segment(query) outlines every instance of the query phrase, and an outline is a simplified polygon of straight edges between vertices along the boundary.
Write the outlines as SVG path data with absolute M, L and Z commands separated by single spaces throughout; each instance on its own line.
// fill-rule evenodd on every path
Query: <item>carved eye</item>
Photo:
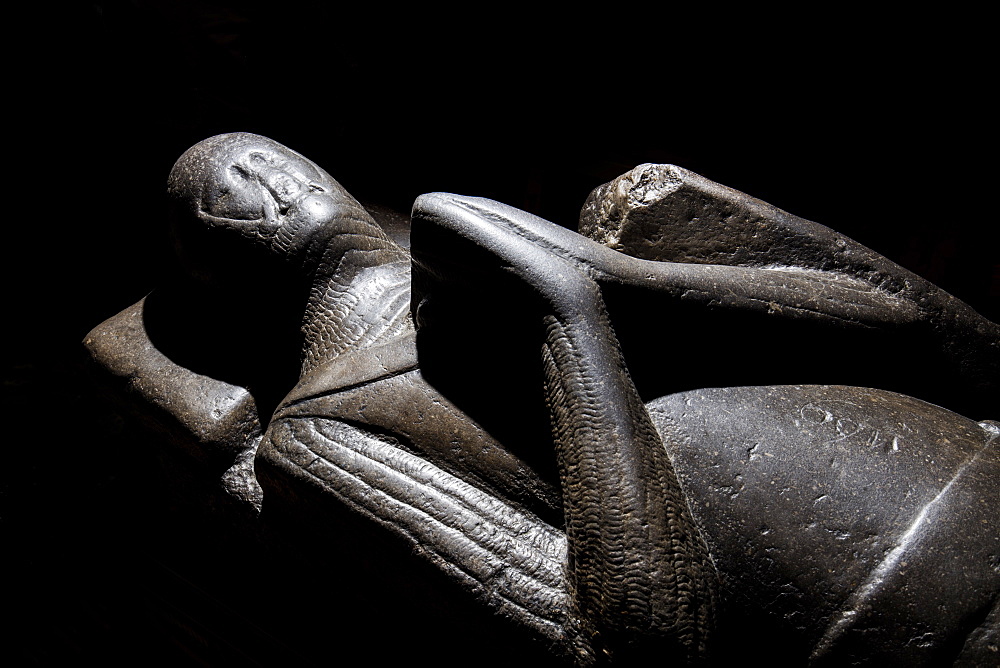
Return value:
M 232 184 L 243 184 L 252 181 L 253 177 L 250 171 L 243 165 L 239 163 L 234 163 L 229 168 L 229 182 Z
M 255 167 L 259 168 L 262 166 L 270 164 L 273 161 L 263 154 L 264 153 L 254 151 L 248 154 L 247 158 L 249 163 Z
M 199 209 L 204 213 L 214 217 L 232 220 L 254 220 L 258 218 L 261 206 L 259 188 L 253 182 L 245 167 L 234 163 L 226 169 L 223 177 L 219 178 L 206 189 L 199 203 Z

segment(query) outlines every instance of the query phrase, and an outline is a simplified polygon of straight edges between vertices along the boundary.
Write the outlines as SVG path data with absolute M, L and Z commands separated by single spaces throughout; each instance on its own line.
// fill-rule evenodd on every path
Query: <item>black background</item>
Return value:
M 265 134 L 314 159 L 360 199 L 407 211 L 417 194 L 439 190 L 492 197 L 571 227 L 589 190 L 642 162 L 671 162 L 842 232 L 937 283 L 995 320 L 1000 316 L 1000 277 L 995 239 L 994 130 L 987 95 L 993 81 L 975 16 L 847 13 L 843 10 L 795 15 L 610 5 L 546 16 L 542 7 L 465 6 L 461 15 L 417 9 L 313 3 L 133 2 L 84 3 L 12 19 L 14 52 L 8 66 L 9 140 L 5 245 L 4 446 L 0 504 L 6 608 L 18 618 L 4 644 L 18 662 L 52 664 L 89 657 L 108 663 L 141 663 L 137 655 L 174 664 L 268 663 L 289 653 L 289 639 L 258 631 L 251 586 L 234 594 L 253 572 L 255 556 L 241 540 L 197 521 L 199 510 L 167 496 L 171 483 L 133 429 L 95 396 L 82 372 L 80 341 L 89 329 L 152 290 L 168 265 L 160 203 L 166 175 L 180 152 L 207 135 L 238 130 Z

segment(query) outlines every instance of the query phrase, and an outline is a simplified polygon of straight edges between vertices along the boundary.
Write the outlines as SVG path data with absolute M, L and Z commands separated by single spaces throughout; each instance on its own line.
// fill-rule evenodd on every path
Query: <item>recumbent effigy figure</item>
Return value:
M 643 165 L 594 191 L 582 210 L 579 234 L 495 201 L 444 194 L 418 197 L 412 212 L 411 258 L 329 174 L 293 151 L 255 134 L 230 134 L 207 139 L 182 155 L 170 175 L 172 225 L 183 276 L 90 332 L 86 346 L 134 407 L 218 474 L 229 493 L 256 508 L 279 496 L 322 519 L 320 507 L 343 508 L 405 541 L 483 605 L 538 636 L 540 650 L 580 665 L 630 662 L 652 654 L 690 663 L 710 662 L 737 635 L 782 644 L 781 658 L 802 663 L 985 663 L 997 656 L 1000 536 L 994 511 L 1000 477 L 1000 425 L 969 420 L 921 398 L 969 412 L 996 408 L 1000 329 L 963 303 L 852 240 L 673 166 Z M 812 359 L 834 331 L 834 385 L 786 384 L 827 380 Z M 267 304 L 251 336 L 240 328 Z M 718 347 L 720 331 L 739 343 Z M 249 284 L 247 266 L 266 280 Z

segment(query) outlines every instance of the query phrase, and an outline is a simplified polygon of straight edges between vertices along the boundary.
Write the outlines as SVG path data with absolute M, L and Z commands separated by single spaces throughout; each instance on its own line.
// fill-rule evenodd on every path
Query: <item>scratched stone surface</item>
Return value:
M 649 403 L 649 410 L 672 455 L 695 514 L 710 543 L 730 598 L 740 609 L 736 617 L 745 620 L 747 602 L 774 615 L 797 641 L 815 648 L 816 657 L 833 665 L 845 660 L 921 660 L 917 648 L 937 642 L 954 625 L 972 628 L 995 594 L 995 573 L 977 568 L 978 563 L 990 563 L 998 548 L 989 501 L 1000 464 L 996 427 L 980 424 L 910 397 L 869 389 L 834 386 L 788 386 L 708 389 L 676 394 Z M 886 616 L 875 629 L 854 617 L 871 616 L 877 600 Z M 905 577 L 921 567 L 940 577 Z M 950 646 L 931 662 L 948 661 Z M 961 587 L 967 596 L 953 599 L 954 587 Z M 852 647 L 831 649 L 837 643 Z M 909 637 L 900 629 L 913 628 Z

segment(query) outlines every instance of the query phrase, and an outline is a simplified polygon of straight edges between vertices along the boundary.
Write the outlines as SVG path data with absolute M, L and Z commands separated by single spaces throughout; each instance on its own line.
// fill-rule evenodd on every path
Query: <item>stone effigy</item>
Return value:
M 399 246 L 331 176 L 298 154 L 264 137 L 233 133 L 205 140 L 180 157 L 169 178 L 172 233 L 182 271 L 176 280 L 91 331 L 85 343 L 116 394 L 216 475 L 227 492 L 252 509 L 280 502 L 321 529 L 324 518 L 341 512 L 408 543 L 468 598 L 539 639 L 538 651 L 580 665 L 635 662 L 654 655 L 695 664 L 725 657 L 729 643 L 773 641 L 782 647 L 771 655 L 796 663 L 988 663 L 997 656 L 1000 537 L 994 512 L 1000 477 L 1000 423 L 972 421 L 924 399 L 964 413 L 987 414 L 999 404 L 1000 329 L 965 304 L 848 238 L 673 166 L 643 165 L 594 191 L 582 209 L 579 234 L 495 201 L 439 193 L 421 196 L 413 206 L 410 252 Z

